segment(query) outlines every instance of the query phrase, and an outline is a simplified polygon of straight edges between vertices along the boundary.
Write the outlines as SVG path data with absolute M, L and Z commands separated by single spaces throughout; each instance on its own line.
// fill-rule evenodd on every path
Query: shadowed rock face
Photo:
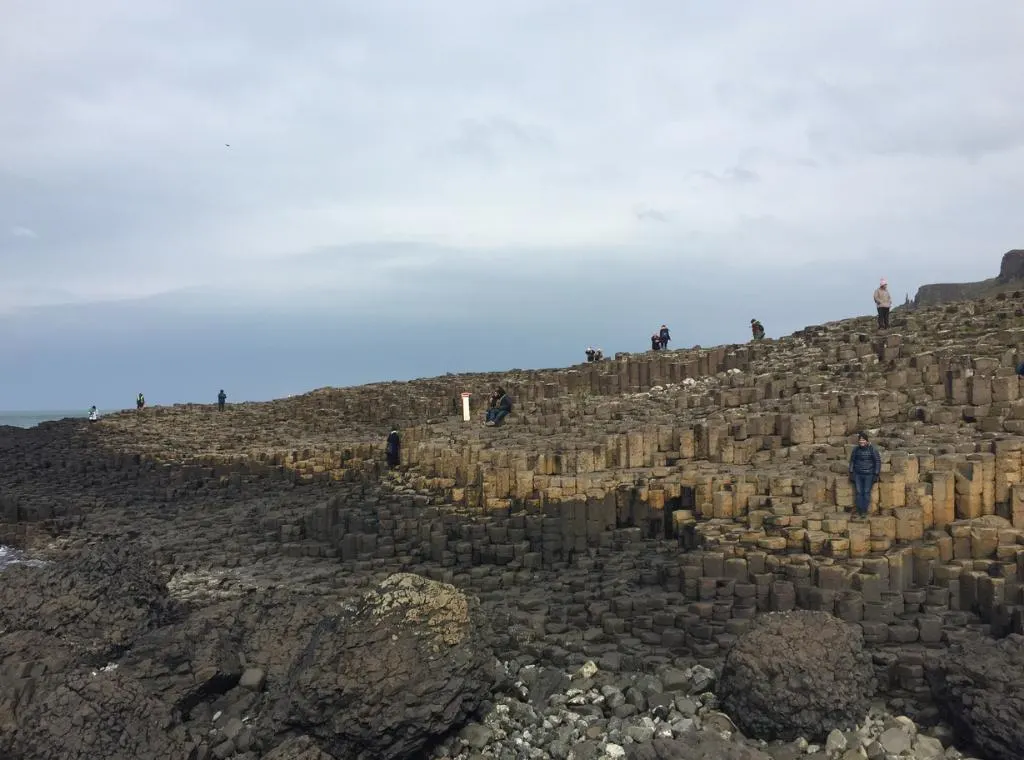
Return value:
M 998 642 L 979 637 L 966 638 L 946 656 L 931 658 L 927 668 L 927 676 L 938 703 L 950 719 L 965 745 L 976 747 L 987 758 L 994 760 L 1018 760 L 1024 756 L 1024 637 L 1015 635 Z
M 867 714 L 876 686 L 870 654 L 864 650 L 859 629 L 845 624 L 828 614 L 808 611 L 771 614 L 758 619 L 751 630 L 741 636 L 727 656 L 717 690 L 725 710 L 747 736 L 767 740 L 792 740 L 801 736 L 811 740 L 822 740 L 834 729 L 846 730 L 857 726 Z

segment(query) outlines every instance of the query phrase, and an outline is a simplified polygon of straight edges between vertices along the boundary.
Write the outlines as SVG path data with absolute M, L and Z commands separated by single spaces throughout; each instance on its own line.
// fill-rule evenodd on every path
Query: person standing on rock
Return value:
M 855 494 L 855 518 L 863 519 L 868 516 L 874 484 L 879 481 L 881 469 L 881 458 L 877 448 L 871 445 L 865 432 L 859 432 L 858 437 L 858 442 L 851 455 L 849 465 L 849 476 L 854 486 Z
M 400 452 L 401 444 L 400 435 L 396 429 L 392 429 L 387 437 L 385 450 L 388 467 L 397 467 L 400 462 Z
M 658 336 L 661 350 L 666 350 L 671 339 L 669 330 L 665 324 L 663 324 L 660 329 Z
M 887 281 L 881 278 L 880 285 L 875 291 L 873 297 L 877 309 L 878 329 L 889 329 L 889 314 L 892 303 L 891 295 L 887 287 Z
M 137 396 L 136 402 L 137 410 L 142 410 L 145 406 L 145 400 L 144 396 L 141 391 Z
M 218 394 L 218 411 L 224 411 L 226 402 L 227 395 L 223 389 L 221 389 Z
M 762 340 L 765 336 L 765 330 L 761 322 L 755 318 L 752 318 L 750 322 L 751 326 L 752 336 L 754 340 Z

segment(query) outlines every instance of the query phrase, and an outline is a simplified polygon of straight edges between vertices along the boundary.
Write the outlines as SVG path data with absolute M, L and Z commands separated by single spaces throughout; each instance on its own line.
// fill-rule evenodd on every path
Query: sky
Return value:
M 0 34 L 0 305 L 0 409 L 128 406 L 141 389 L 151 403 L 212 400 L 222 386 L 233 400 L 269 398 L 319 387 L 474 370 L 561 366 L 578 362 L 588 343 L 612 352 L 644 349 L 651 332 L 667 322 L 677 347 L 743 341 L 754 315 L 774 334 L 871 311 L 871 291 L 886 276 L 898 301 L 924 283 L 993 277 L 1004 251 L 1024 246 L 1024 63 L 1024 4 L 995 0 L 840 1 L 552 0 L 351 1 L 189 0 L 7 0 Z

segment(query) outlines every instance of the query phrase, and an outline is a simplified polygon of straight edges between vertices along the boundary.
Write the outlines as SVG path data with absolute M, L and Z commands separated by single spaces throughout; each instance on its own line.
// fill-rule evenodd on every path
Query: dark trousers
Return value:
M 889 317 L 890 307 L 877 307 L 878 317 L 878 325 L 879 329 L 889 329 Z
M 223 401 L 218 401 L 218 407 L 219 411 L 223 411 L 225 407 L 225 402 Z
M 865 474 L 859 473 L 854 473 L 855 502 L 856 510 L 859 515 L 866 516 L 869 510 L 874 482 L 874 473 Z

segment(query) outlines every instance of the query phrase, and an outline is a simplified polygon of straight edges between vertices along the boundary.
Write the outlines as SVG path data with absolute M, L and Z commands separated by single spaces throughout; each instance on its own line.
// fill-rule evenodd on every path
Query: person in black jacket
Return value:
M 388 467 L 395 467 L 399 465 L 400 461 L 400 448 L 401 446 L 400 435 L 397 430 L 392 429 L 387 437 L 385 450 Z
M 877 449 L 870 443 L 866 433 L 862 432 L 858 434 L 858 443 L 851 454 L 849 465 L 849 476 L 854 485 L 855 495 L 856 518 L 866 518 L 869 511 L 873 487 L 880 477 L 881 467 L 881 458 Z
M 495 426 L 500 425 L 506 416 L 512 411 L 513 405 L 512 400 L 503 388 L 497 388 L 492 399 L 492 406 L 487 412 L 486 426 Z

